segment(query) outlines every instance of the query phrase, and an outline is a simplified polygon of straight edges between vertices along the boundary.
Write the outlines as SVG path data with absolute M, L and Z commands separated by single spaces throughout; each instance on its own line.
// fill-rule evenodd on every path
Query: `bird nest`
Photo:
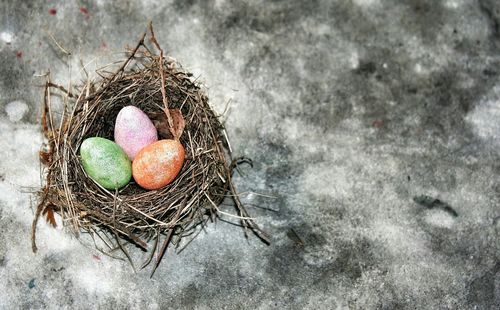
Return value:
M 233 199 L 237 212 L 236 216 L 243 225 L 268 243 L 268 239 L 253 221 L 240 201 L 232 181 L 232 171 L 241 159 L 232 159 L 228 140 L 223 126 L 208 103 L 208 98 L 190 74 L 171 58 L 166 60 L 150 26 L 149 36 L 151 44 L 145 44 L 145 32 L 136 47 L 127 51 L 128 58 L 112 73 L 102 69 L 97 71 L 99 78 L 96 82 L 90 79 L 73 89 L 67 89 L 50 81 L 48 76 L 45 84 L 42 117 L 43 132 L 48 141 L 45 148 L 39 153 L 44 166 L 45 185 L 40 192 L 32 229 L 32 242 L 33 252 L 37 250 L 35 239 L 37 221 L 42 215 L 55 226 L 54 212 L 61 216 L 63 225 L 77 235 L 83 231 L 88 233 L 106 247 L 108 254 L 119 248 L 134 266 L 126 246 L 131 244 L 151 253 L 141 267 L 149 265 L 156 256 L 153 273 L 170 244 L 179 244 L 180 240 L 190 234 L 198 224 L 217 217 L 220 212 L 219 206 L 227 196 Z M 157 128 L 160 139 L 167 139 L 179 133 L 179 139 L 186 151 L 186 159 L 176 179 L 168 185 L 158 190 L 145 190 L 132 181 L 124 188 L 114 191 L 105 189 L 86 175 L 78 155 L 80 145 L 84 139 L 97 136 L 112 139 L 115 120 L 120 109 L 128 105 L 133 105 L 141 109 L 150 117 Z M 66 103 L 61 114 L 52 108 L 53 96 L 63 97 Z

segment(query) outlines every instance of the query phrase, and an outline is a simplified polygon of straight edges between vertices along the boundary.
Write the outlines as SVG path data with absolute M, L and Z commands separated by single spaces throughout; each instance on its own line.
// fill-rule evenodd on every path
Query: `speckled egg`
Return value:
M 115 142 L 123 149 L 128 156 L 130 160 L 134 160 L 137 153 L 146 146 L 158 140 L 157 130 L 147 115 L 140 109 L 134 106 L 127 106 L 122 108 L 118 114 L 115 122 L 114 135 Z
M 88 138 L 83 141 L 80 148 L 80 153 L 82 165 L 88 176 L 103 187 L 107 189 L 117 189 L 126 185 L 131 179 L 132 174 L 131 163 L 128 157 L 119 145 L 110 140 L 98 137 L 91 137 L 93 138 Z
M 143 148 L 136 156 L 132 164 L 132 171 L 135 181 L 142 187 L 150 190 L 159 189 L 167 185 L 173 181 L 181 170 L 185 156 L 185 152 L 184 148 L 180 142 L 173 140 L 165 139 L 167 140 L 160 140 Z

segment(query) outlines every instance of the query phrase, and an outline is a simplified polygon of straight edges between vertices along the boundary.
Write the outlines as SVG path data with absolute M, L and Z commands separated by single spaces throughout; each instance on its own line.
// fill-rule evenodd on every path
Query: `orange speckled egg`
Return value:
M 173 181 L 180 171 L 184 162 L 185 154 L 184 148 L 180 142 L 174 140 L 166 139 L 164 140 L 160 140 L 149 145 L 140 150 L 137 154 L 132 164 L 132 171 L 133 177 L 138 184 L 142 187 L 149 190 L 160 189 Z

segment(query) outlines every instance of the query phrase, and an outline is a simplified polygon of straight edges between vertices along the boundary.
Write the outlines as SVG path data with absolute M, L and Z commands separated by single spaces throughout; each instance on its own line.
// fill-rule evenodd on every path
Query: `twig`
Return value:
M 88 101 L 89 101 L 95 98 L 106 90 L 107 90 L 118 74 L 122 72 L 134 57 L 138 50 L 141 46 L 144 46 L 144 41 L 146 34 L 146 32 L 144 32 L 135 48 L 133 49 L 130 55 L 127 59 L 122 65 L 107 81 L 108 81 L 100 90 L 95 92 L 94 94 L 89 96 L 84 99 Z
M 154 245 L 148 258 L 141 266 L 140 269 L 143 269 L 148 266 L 151 262 L 157 249 L 160 237 L 160 230 L 158 230 L 156 236 Z
M 256 235 L 263 241 L 267 244 L 269 245 L 271 243 L 268 235 L 261 230 L 258 226 L 253 220 L 245 220 L 247 219 L 241 221 L 247 225 L 247 226 L 251 228 L 255 235 Z M 248 217 L 248 214 L 245 208 L 241 202 L 238 196 L 233 196 L 233 200 L 242 217 Z M 236 190 L 233 183 L 231 179 L 229 181 L 229 185 L 232 192 L 235 194 Z
M 54 42 L 59 49 L 65 54 L 69 56 L 70 54 L 71 56 L 71 52 L 61 46 L 51 33 L 48 30 L 47 33 L 49 36 Z
M 69 97 L 74 98 L 76 97 L 68 90 L 61 85 L 56 84 L 51 82 L 49 82 L 48 85 L 50 87 L 56 88 L 66 93 Z
M 158 255 L 156 260 L 155 265 L 151 273 L 150 278 L 152 278 L 162 259 L 170 242 L 172 237 L 175 230 L 175 226 L 171 228 L 170 228 L 167 235 L 162 247 Z M 174 224 L 176 222 L 179 217 L 182 210 L 182 207 L 179 206 L 179 207 L 173 220 Z M 185 198 L 183 202 L 180 206 L 185 206 L 186 202 Z
M 161 78 L 161 88 L 162 98 L 164 106 L 164 111 L 167 117 L 168 124 L 169 126 L 169 130 L 174 138 L 178 141 L 180 137 L 177 137 L 175 130 L 174 132 L 173 120 L 170 113 L 168 101 L 166 95 L 166 86 L 164 72 L 163 67 L 164 57 L 164 53 L 156 39 L 153 28 L 152 23 L 153 22 L 149 22 L 149 27 L 151 35 L 151 40 L 160 52 L 159 61 L 159 70 Z
M 124 248 L 119 240 L 118 234 L 116 232 L 116 221 L 115 219 L 117 206 L 116 202 L 117 200 L 118 190 L 115 190 L 114 196 L 113 215 L 113 222 L 115 230 L 113 231 L 114 235 L 115 238 L 118 245 L 121 250 L 126 256 L 134 271 L 134 273 L 136 273 L 136 269 L 130 256 L 127 250 Z

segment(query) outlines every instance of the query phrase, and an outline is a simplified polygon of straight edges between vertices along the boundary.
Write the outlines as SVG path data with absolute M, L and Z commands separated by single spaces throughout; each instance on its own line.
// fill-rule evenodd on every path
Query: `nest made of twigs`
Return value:
M 235 162 L 227 150 L 228 142 L 223 126 L 209 105 L 207 97 L 191 75 L 172 59 L 166 60 L 150 26 L 150 39 L 159 54 L 145 44 L 145 32 L 136 47 L 128 52 L 128 57 L 116 71 L 111 73 L 101 70 L 97 72 L 100 78 L 97 82 L 89 80 L 81 85 L 68 90 L 51 82 L 48 76 L 45 86 L 42 115 L 42 128 L 48 141 L 46 150 L 39 153 L 45 166 L 45 186 L 40 193 L 40 200 L 33 223 L 32 240 L 33 251 L 36 251 L 35 235 L 37 220 L 43 214 L 51 219 L 51 212 L 57 212 L 62 218 L 63 224 L 76 234 L 83 231 L 100 238 L 111 251 L 119 247 L 130 261 L 130 256 L 119 240 L 125 240 L 151 253 L 142 266 L 148 265 L 156 252 L 155 270 L 174 236 L 176 236 L 175 244 L 198 224 L 219 213 L 218 206 L 227 195 L 233 198 L 242 225 L 251 229 L 262 239 L 267 241 L 267 237 L 254 223 L 241 203 L 232 182 L 232 173 Z M 133 182 L 120 190 L 110 191 L 101 187 L 86 175 L 79 158 L 79 147 L 84 139 L 96 136 L 112 139 L 115 120 L 120 109 L 128 105 L 137 106 L 152 118 L 156 125 L 167 124 L 170 131 L 159 130 L 159 138 L 171 138 L 173 124 L 171 111 L 180 111 L 185 124 L 184 130 L 179 138 L 186 151 L 186 161 L 174 182 L 159 190 L 145 190 Z M 67 102 L 57 124 L 55 113 L 52 108 L 51 99 L 56 92 L 64 96 Z M 154 239 L 152 249 L 146 243 Z M 159 242 L 163 236 L 163 245 Z

